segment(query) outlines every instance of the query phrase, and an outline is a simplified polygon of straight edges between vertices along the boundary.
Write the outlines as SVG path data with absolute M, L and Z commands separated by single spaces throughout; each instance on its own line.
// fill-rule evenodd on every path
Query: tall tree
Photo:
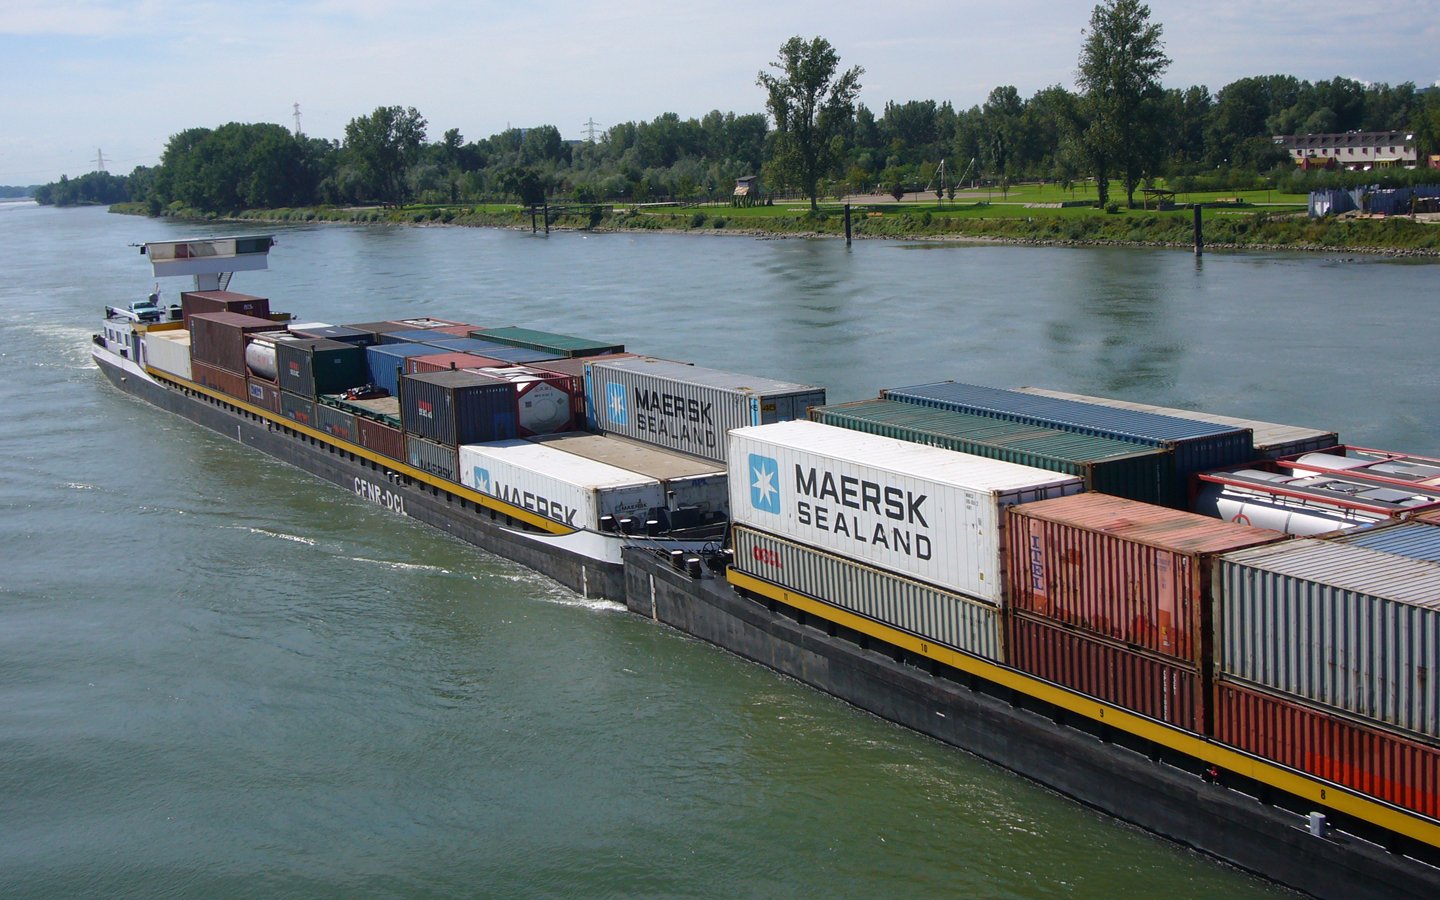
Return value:
M 854 101 L 860 89 L 861 67 L 855 66 L 837 76 L 840 58 L 829 42 L 819 36 L 807 41 L 796 35 L 781 46 L 778 60 L 769 64 L 779 75 L 761 70 L 756 82 L 768 91 L 767 108 L 775 122 L 774 149 L 771 160 L 772 173 L 783 183 L 796 183 L 810 200 L 812 211 L 817 209 L 818 184 L 821 177 L 833 170 L 840 157 L 840 136 L 854 114 Z
M 389 106 L 378 108 L 368 116 L 352 119 L 345 128 L 345 147 L 374 197 L 390 204 L 403 204 L 408 191 L 407 172 L 419 159 L 424 144 L 427 122 L 414 107 Z
M 1150 8 L 1137 0 L 1106 0 L 1094 8 L 1080 57 L 1078 84 L 1084 95 L 1088 123 L 1085 144 L 1095 167 L 1102 205 L 1108 201 L 1108 179 L 1113 172 L 1121 177 L 1130 207 L 1134 205 L 1133 194 L 1147 170 L 1158 163 L 1159 131 L 1163 94 L 1159 79 L 1170 62 L 1163 49 L 1161 25 L 1150 22 Z

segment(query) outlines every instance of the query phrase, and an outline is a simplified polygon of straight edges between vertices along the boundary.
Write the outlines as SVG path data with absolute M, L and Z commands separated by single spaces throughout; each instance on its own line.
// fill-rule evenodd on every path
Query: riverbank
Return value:
M 1189 210 L 1158 211 L 1126 210 L 1110 213 L 1087 209 L 1010 206 L 980 202 L 937 207 L 896 204 L 852 207 L 851 232 L 854 238 L 985 242 L 1037 246 L 1193 249 L 1193 213 Z M 1280 250 L 1440 258 L 1440 225 L 1397 216 L 1383 218 L 1331 217 L 1313 219 L 1301 214 L 1227 205 L 1203 211 L 1204 246 L 1212 250 Z M 846 232 L 844 214 L 838 209 L 768 208 L 760 212 L 721 206 L 679 207 L 620 207 L 599 205 L 551 207 L 549 229 L 606 233 L 639 231 L 780 238 L 842 238 Z M 432 205 L 404 207 L 320 207 L 247 211 L 229 216 L 179 209 L 166 211 L 166 217 L 197 220 L 269 223 L 324 222 L 545 229 L 544 218 L 512 205 Z M 112 212 L 149 215 L 142 204 L 118 204 Z

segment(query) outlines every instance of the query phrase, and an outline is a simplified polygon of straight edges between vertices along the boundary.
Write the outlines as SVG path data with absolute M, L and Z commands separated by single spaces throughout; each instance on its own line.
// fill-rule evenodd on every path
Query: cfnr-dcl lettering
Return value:
M 357 477 L 354 480 L 354 492 L 362 498 L 399 514 L 405 515 L 404 498 L 400 495 L 391 490 Z

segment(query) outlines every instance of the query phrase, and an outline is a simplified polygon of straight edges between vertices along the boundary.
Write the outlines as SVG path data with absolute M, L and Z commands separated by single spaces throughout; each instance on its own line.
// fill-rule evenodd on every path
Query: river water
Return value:
M 103 305 L 139 298 L 153 283 L 132 242 L 238 230 L 0 203 L 0 464 L 0 895 L 686 895 L 1253 896 L 1274 887 L 1116 823 L 1002 771 L 605 603 L 588 603 L 541 577 L 376 507 L 114 391 L 88 361 L 88 340 Z M 829 386 L 834 401 L 871 397 L 881 388 L 951 377 L 1003 386 L 1034 384 L 1338 429 L 1350 443 L 1440 452 L 1432 315 L 1440 266 L 1312 255 L 1032 248 L 648 235 L 549 235 L 477 229 L 324 226 L 280 229 L 269 272 L 237 275 L 234 288 L 271 297 L 274 307 L 334 323 L 426 314 L 490 324 L 521 324 L 616 340 L 656 355 Z

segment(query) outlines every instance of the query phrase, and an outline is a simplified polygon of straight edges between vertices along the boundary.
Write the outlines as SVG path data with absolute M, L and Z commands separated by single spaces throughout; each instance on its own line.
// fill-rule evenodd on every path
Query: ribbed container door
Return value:
M 326 433 L 342 440 L 354 442 L 358 440 L 358 432 L 355 415 L 351 413 L 317 402 L 315 409 L 316 428 Z
M 987 660 L 1003 662 L 1001 611 L 991 604 L 888 573 L 833 554 L 741 526 L 733 529 L 735 569 L 741 572 L 901 631 Z
M 280 412 L 280 391 L 278 387 L 265 381 L 253 378 L 246 379 L 248 399 L 250 403 L 268 411 L 276 413 Z
M 412 435 L 406 435 L 406 450 L 407 460 L 410 465 L 427 473 L 452 482 L 459 483 L 458 455 L 456 449 Z
M 356 426 L 357 426 L 358 442 L 362 447 L 390 458 L 401 461 L 406 460 L 405 439 L 403 432 L 399 429 L 370 419 L 357 417 Z
M 315 427 L 315 403 L 312 399 L 282 390 L 280 394 L 280 409 L 281 415 L 302 425 Z

